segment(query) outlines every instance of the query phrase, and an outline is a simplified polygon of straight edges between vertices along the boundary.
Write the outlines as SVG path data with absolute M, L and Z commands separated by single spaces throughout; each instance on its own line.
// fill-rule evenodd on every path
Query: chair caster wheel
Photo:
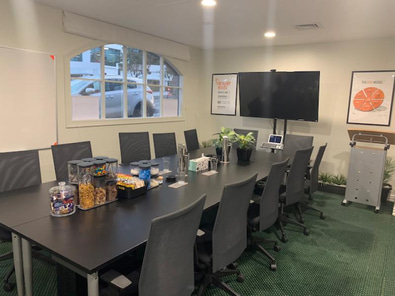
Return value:
M 374 213 L 379 213 L 379 211 L 380 210 L 376 209 L 375 208 Z
M 242 283 L 244 280 L 244 276 L 240 274 L 239 274 L 236 279 L 236 281 Z
M 239 264 L 235 262 L 230 264 L 226 267 L 228 268 L 232 270 L 233 270 L 237 269 L 238 265 Z
M 320 215 L 320 219 L 322 219 L 322 220 L 326 219 L 326 217 L 322 212 Z
M 340 204 L 343 206 L 347 206 L 348 204 L 348 203 L 344 201 Z
M 288 242 L 288 239 L 284 234 L 281 239 L 282 242 L 284 243 Z
M 310 233 L 308 229 L 305 228 L 303 231 L 304 235 L 309 235 L 309 233 Z
M 275 250 L 273 251 L 279 252 L 281 250 L 281 246 L 280 246 L 276 244 L 275 244 L 273 249 Z
M 271 263 L 270 266 L 270 270 L 275 271 L 276 271 L 277 267 L 276 263 Z
M 6 281 L 3 285 L 3 287 L 4 291 L 9 292 L 13 290 L 15 286 L 15 284 L 11 283 L 7 283 Z

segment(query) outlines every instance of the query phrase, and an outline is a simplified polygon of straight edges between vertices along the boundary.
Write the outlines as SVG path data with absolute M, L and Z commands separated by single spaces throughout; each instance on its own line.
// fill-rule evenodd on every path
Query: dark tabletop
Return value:
M 97 271 L 126 254 L 147 240 L 152 218 L 160 216 L 185 207 L 205 193 L 207 194 L 205 209 L 219 203 L 224 185 L 246 179 L 258 172 L 258 179 L 267 176 L 272 163 L 283 160 L 284 156 L 280 153 L 270 153 L 263 151 L 256 151 L 248 164 L 238 163 L 235 155 L 231 156 L 231 162 L 227 164 L 219 164 L 218 169 L 219 173 L 211 176 L 205 176 L 200 173 L 188 172 L 188 185 L 177 189 L 169 188 L 166 182 L 158 187 L 148 191 L 146 195 L 127 200 L 121 200 L 87 211 L 78 210 L 75 214 L 65 217 L 53 217 L 49 215 L 49 198 L 48 191 L 56 182 L 46 183 L 36 187 L 23 190 L 17 190 L 8 195 L 4 193 L 0 194 L 0 223 L 34 243 L 39 245 L 85 272 L 90 273 Z M 176 174 L 176 156 L 172 156 L 170 162 L 170 169 Z M 191 154 L 191 159 L 201 156 L 202 149 Z M 128 173 L 130 167 L 121 167 L 121 172 Z M 212 152 L 206 149 L 206 154 Z M 161 164 L 161 158 L 157 160 Z

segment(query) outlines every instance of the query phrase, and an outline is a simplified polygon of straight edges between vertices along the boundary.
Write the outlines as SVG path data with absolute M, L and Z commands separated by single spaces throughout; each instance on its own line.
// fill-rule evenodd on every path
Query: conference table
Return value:
M 267 176 L 273 163 L 284 160 L 286 156 L 281 153 L 269 153 L 264 150 L 258 150 L 253 153 L 250 163 L 238 163 L 235 151 L 230 154 L 230 162 L 226 164 L 220 163 L 216 174 L 207 177 L 200 172 L 188 171 L 187 185 L 177 188 L 169 188 L 170 183 L 164 182 L 159 187 L 148 190 L 146 194 L 133 199 L 123 199 L 87 211 L 77 210 L 74 215 L 63 217 L 54 217 L 49 214 L 49 197 L 48 190 L 58 183 L 50 182 L 22 189 L 0 193 L 0 225 L 12 231 L 13 235 L 13 248 L 16 258 L 15 267 L 17 277 L 21 276 L 23 269 L 23 277 L 17 281 L 18 295 L 23 295 L 24 289 L 27 296 L 32 295 L 32 269 L 31 244 L 37 245 L 50 253 L 54 260 L 81 275 L 87 278 L 88 295 L 99 296 L 99 271 L 103 268 L 118 260 L 146 242 L 149 232 L 152 219 L 169 213 L 185 207 L 206 192 L 207 196 L 204 208 L 206 210 L 219 203 L 224 185 L 240 181 L 258 173 L 258 179 Z M 198 158 L 203 154 L 216 154 L 212 148 L 205 148 L 190 152 L 190 159 Z M 170 156 L 170 170 L 176 175 L 177 161 L 177 155 Z M 130 173 L 130 166 L 119 166 L 120 173 Z M 162 168 L 162 159 L 155 159 Z

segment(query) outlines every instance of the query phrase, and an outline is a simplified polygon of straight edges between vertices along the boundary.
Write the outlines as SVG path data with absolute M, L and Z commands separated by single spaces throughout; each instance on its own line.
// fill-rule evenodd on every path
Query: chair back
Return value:
M 224 187 L 215 222 L 212 235 L 212 266 L 213 272 L 215 272 L 234 262 L 243 252 L 247 245 L 247 213 L 250 201 L 256 181 L 257 173 L 245 180 L 240 182 L 227 185 Z
M 194 246 L 199 225 L 206 197 L 205 193 L 200 198 L 190 205 L 185 208 L 175 212 L 153 219 L 145 251 L 139 283 L 139 296 L 170 295 L 178 296 L 191 295 L 194 289 Z
M 298 135 L 286 134 L 284 138 L 284 147 L 283 151 L 286 155 L 290 157 L 292 162 L 294 156 L 297 150 L 304 149 L 311 147 L 313 144 L 313 136 L 306 136 Z
M 153 134 L 154 148 L 155 152 L 155 156 L 156 158 L 160 158 L 166 156 L 177 154 L 176 138 L 175 133 L 159 133 L 157 134 Z
M 259 227 L 260 231 L 264 231 L 273 225 L 276 221 L 278 217 L 279 200 L 279 196 L 280 186 L 283 182 L 286 168 L 288 164 L 289 158 L 288 158 L 281 162 L 272 164 L 263 192 L 261 196 L 260 204 L 259 219 Z
M 7 191 L 26 187 L 41 184 L 41 174 L 40 167 L 38 150 L 28 150 L 26 151 L 8 152 L 0 153 L 0 170 L 2 173 L 0 180 L 0 192 L 4 192 Z
M 78 160 L 84 158 L 92 158 L 92 152 L 91 145 L 90 141 L 85 141 L 83 142 L 79 142 L 63 144 L 53 145 L 51 147 L 56 178 L 57 182 L 64 181 L 68 181 L 68 161 L 73 160 Z
M 234 128 L 234 132 L 236 132 L 238 134 L 242 135 L 246 135 L 250 132 L 252 132 L 254 137 L 256 141 L 255 142 L 255 146 L 256 148 L 258 137 L 258 130 L 252 130 L 240 129 Z
M 318 189 L 318 184 L 319 168 L 322 158 L 327 146 L 327 144 L 320 146 L 317 155 L 310 173 L 310 180 L 307 180 L 309 184 L 309 193 L 310 195 L 317 191 Z
M 304 192 L 305 179 L 305 175 L 310 158 L 314 147 L 312 147 L 305 149 L 297 150 L 294 157 L 286 182 L 286 205 L 290 205 L 294 204 L 298 202 L 303 198 Z
M 132 162 L 143 160 L 151 160 L 151 155 L 149 137 L 149 132 L 131 132 L 129 133 L 119 133 L 120 148 L 121 156 L 121 163 L 128 165 Z
M 0 170 L 2 173 L 0 180 L 0 192 L 5 192 L 11 190 L 37 185 L 41 183 L 41 174 L 40 167 L 38 150 L 29 150 L 25 151 L 9 152 L 0 153 Z M 0 227 L 0 241 L 11 241 L 11 232 Z
M 192 129 L 190 130 L 184 131 L 185 140 L 186 142 L 186 146 L 188 151 L 193 151 L 199 149 L 200 147 L 197 134 L 197 130 L 196 129 Z

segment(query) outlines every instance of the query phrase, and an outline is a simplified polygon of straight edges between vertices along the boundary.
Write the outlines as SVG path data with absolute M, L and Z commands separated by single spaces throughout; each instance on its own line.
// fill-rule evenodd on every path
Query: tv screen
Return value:
M 311 71 L 307 72 L 243 72 L 239 73 L 239 89 L 240 111 L 240 116 L 253 117 L 311 121 L 318 121 L 319 87 L 320 75 L 320 71 Z

